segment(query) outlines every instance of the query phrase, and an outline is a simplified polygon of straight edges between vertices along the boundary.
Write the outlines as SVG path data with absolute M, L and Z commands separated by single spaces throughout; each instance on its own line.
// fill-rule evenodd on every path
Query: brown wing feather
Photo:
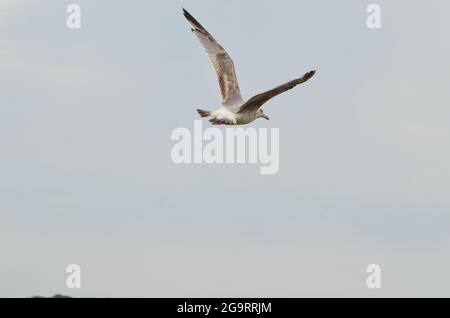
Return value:
M 223 48 L 214 38 L 190 13 L 183 9 L 183 13 L 185 17 L 192 26 L 192 30 L 199 40 L 203 48 L 205 49 L 217 75 L 221 93 L 223 105 L 237 111 L 237 109 L 233 109 L 233 106 L 242 104 L 243 102 L 240 92 L 239 86 L 233 61 L 226 51 Z
M 272 98 L 289 90 L 300 84 L 304 83 L 314 76 L 316 71 L 310 71 L 299 78 L 288 82 L 273 89 L 263 93 L 257 95 L 248 100 L 240 109 L 239 113 L 248 112 L 254 112 L 259 109 L 262 105 Z

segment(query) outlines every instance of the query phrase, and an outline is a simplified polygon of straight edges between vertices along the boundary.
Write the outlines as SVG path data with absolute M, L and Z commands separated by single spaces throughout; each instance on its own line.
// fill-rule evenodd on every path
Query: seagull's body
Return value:
M 201 117 L 211 117 L 210 121 L 212 124 L 219 125 L 221 124 L 226 125 L 244 125 L 249 123 L 253 121 L 257 118 L 257 112 L 247 112 L 241 113 L 237 112 L 237 113 L 230 110 L 226 107 L 223 107 L 217 110 L 211 111 L 197 110 Z M 240 104 L 235 104 L 240 108 L 244 103 Z
M 315 71 L 311 71 L 298 78 L 286 83 L 266 92 L 257 95 L 245 102 L 241 95 L 233 61 L 228 54 L 223 48 L 209 33 L 190 13 L 183 9 L 183 13 L 185 17 L 191 25 L 192 31 L 196 36 L 205 50 L 215 70 L 218 77 L 222 98 L 223 107 L 215 111 L 197 110 L 201 117 L 211 117 L 210 122 L 215 125 L 244 125 L 252 122 L 258 118 L 270 119 L 262 111 L 261 106 L 272 98 L 310 79 L 315 73 Z

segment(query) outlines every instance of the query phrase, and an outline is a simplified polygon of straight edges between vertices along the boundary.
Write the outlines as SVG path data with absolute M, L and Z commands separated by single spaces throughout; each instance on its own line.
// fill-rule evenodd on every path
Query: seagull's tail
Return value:
M 205 117 L 207 117 L 211 115 L 211 111 L 201 110 L 202 109 L 197 109 L 197 111 L 202 118 Z

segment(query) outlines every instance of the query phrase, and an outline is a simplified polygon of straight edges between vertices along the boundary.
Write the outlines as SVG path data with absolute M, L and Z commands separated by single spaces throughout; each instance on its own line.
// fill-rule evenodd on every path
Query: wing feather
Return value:
M 265 103 L 269 100 L 276 96 L 281 94 L 293 88 L 298 85 L 303 83 L 307 81 L 314 76 L 316 71 L 310 71 L 299 78 L 288 82 L 273 89 L 257 95 L 248 100 L 244 105 L 240 108 L 239 113 L 250 112 L 254 112 L 258 110 Z
M 183 9 L 183 13 L 185 17 L 191 25 L 193 32 L 206 52 L 210 60 L 217 75 L 222 98 L 222 104 L 231 110 L 236 112 L 243 103 L 244 102 L 241 95 L 239 86 L 233 61 L 226 51 L 223 48 L 214 38 L 190 13 Z

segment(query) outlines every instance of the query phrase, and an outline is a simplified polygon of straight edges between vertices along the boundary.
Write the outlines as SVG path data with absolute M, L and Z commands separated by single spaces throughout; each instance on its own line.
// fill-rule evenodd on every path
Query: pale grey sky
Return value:
M 0 2 L 0 297 L 63 294 L 78 296 L 200 297 L 219 296 L 450 296 L 450 231 L 450 116 L 448 16 L 450 5 L 447 1 L 296 1 L 228 1 L 20 0 Z M 183 5 L 215 36 L 234 58 L 244 99 L 317 68 L 313 81 L 271 101 L 263 109 L 272 119 L 256 121 L 252 126 L 280 128 L 280 172 L 274 176 L 261 175 L 257 166 L 174 165 L 170 159 L 172 129 L 180 127 L 192 128 L 196 108 L 219 106 L 220 96 L 213 70 L 180 12 Z M 66 6 L 72 2 L 82 5 L 82 30 L 66 29 Z M 65 267 L 73 262 L 82 265 L 82 289 L 67 290 Z M 382 268 L 382 289 L 369 291 L 365 284 L 367 264 L 378 263 Z M 370 31 L 366 26 L 366 6 L 373 2 L 382 6 L 382 29 Z

